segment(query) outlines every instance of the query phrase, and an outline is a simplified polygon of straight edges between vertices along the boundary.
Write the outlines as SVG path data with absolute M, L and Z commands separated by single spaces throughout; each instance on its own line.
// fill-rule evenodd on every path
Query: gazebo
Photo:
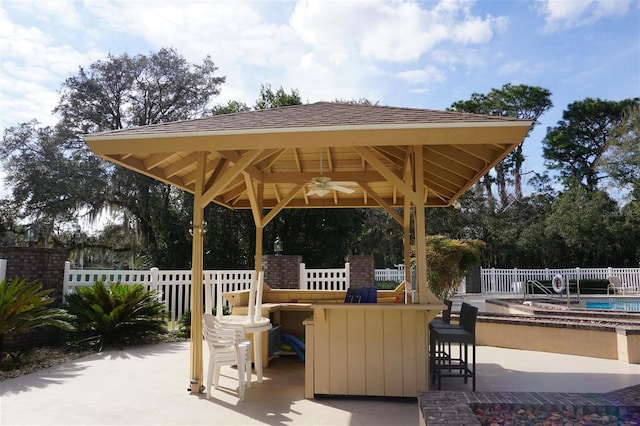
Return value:
M 415 228 L 416 284 L 416 304 L 440 304 L 428 289 L 426 277 L 425 228 L 424 207 L 447 207 L 522 142 L 533 122 L 514 118 L 420 109 L 358 104 L 319 102 L 309 104 L 207 117 L 85 135 L 85 140 L 94 153 L 107 160 L 194 194 L 193 225 L 191 310 L 192 314 L 190 385 L 193 392 L 200 392 L 203 380 L 202 291 L 202 287 L 203 249 L 203 208 L 211 202 L 233 209 L 251 209 L 256 227 L 255 270 L 262 270 L 263 229 L 283 208 L 383 208 L 403 227 L 405 264 L 409 264 L 411 222 Z

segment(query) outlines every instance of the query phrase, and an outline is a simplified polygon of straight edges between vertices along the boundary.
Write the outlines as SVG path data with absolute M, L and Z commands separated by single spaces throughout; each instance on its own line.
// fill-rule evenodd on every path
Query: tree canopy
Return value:
M 556 127 L 548 129 L 547 134 L 543 142 L 544 147 L 543 154 L 548 167 L 559 171 L 561 179 L 565 185 L 570 186 L 574 183 L 585 185 L 589 191 L 595 190 L 602 179 L 606 177 L 600 170 L 598 166 L 604 155 L 615 129 L 621 126 L 625 110 L 635 104 L 637 105 L 640 100 L 606 101 L 588 98 L 584 100 L 571 103 L 563 113 L 563 118 L 558 123 Z

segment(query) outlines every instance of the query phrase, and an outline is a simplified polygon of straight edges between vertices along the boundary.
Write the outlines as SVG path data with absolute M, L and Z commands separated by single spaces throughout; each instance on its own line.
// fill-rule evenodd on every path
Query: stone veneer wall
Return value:
M 16 278 L 25 279 L 29 281 L 37 280 L 41 282 L 43 289 L 52 289 L 50 296 L 56 301 L 51 307 L 61 307 L 62 303 L 64 276 L 64 269 L 66 258 L 66 252 L 62 249 L 51 249 L 31 247 L 0 247 L 0 258 L 7 260 L 6 280 L 10 281 Z M 5 339 L 6 350 L 21 350 L 33 347 L 51 345 L 59 339 L 59 333 L 57 329 L 44 329 Z
M 374 285 L 375 277 L 374 257 L 371 255 L 349 255 L 348 260 L 350 267 L 350 287 L 355 288 L 360 288 Z
M 298 255 L 265 255 L 262 262 L 264 274 L 264 281 L 271 289 L 300 289 L 300 265 L 302 261 L 302 256 Z

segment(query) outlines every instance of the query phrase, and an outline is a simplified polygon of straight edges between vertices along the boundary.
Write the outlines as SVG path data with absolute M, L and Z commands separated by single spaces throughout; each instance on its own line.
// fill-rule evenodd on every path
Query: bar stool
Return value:
M 431 329 L 437 352 L 445 344 L 450 345 L 457 342 L 459 346 L 459 357 L 454 358 L 450 352 L 445 356 L 436 356 L 432 362 L 433 382 L 437 379 L 438 389 L 441 390 L 441 381 L 442 377 L 460 377 L 464 378 L 464 382 L 468 383 L 468 378 L 472 378 L 472 390 L 475 391 L 476 387 L 476 379 L 475 368 L 476 358 L 475 327 L 478 309 L 472 305 L 467 303 L 463 303 L 461 308 L 459 325 L 455 325 L 436 327 Z M 471 362 L 469 359 L 468 348 L 470 344 L 472 348 L 472 357 Z
M 447 307 L 447 309 L 442 312 L 441 318 L 435 318 L 429 323 L 430 341 L 430 370 L 432 375 L 435 359 L 443 357 L 448 358 L 450 351 L 450 343 L 448 352 L 445 350 L 444 345 L 440 345 L 436 342 L 433 330 L 435 328 L 448 328 L 457 327 L 457 325 L 450 324 L 450 319 L 452 307 L 452 300 L 445 300 L 444 302 Z

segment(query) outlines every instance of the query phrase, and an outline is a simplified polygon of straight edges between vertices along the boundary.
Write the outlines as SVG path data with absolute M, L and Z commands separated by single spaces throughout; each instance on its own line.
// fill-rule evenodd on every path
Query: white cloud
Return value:
M 495 31 L 504 27 L 506 19 L 488 16 L 484 18 L 470 14 L 470 6 L 474 3 L 465 1 L 444 1 L 437 4 L 375 0 L 367 1 L 335 2 L 322 2 L 305 0 L 297 3 L 291 19 L 291 25 L 296 34 L 313 49 L 329 52 L 339 49 L 368 59 L 395 62 L 414 61 L 440 44 L 450 42 L 463 45 L 488 43 Z M 432 5 L 431 9 L 423 8 Z
M 0 10 L 0 56 L 2 60 L 2 72 L 0 76 L 0 129 L 36 118 L 44 124 L 52 124 L 56 121 L 50 113 L 58 101 L 57 89 L 70 74 L 76 71 L 79 64 L 84 64 L 104 53 L 95 50 L 80 52 L 68 45 L 58 44 L 52 37 L 34 26 L 22 26 L 9 20 L 4 10 Z
M 398 79 L 411 83 L 417 84 L 421 84 L 428 83 L 426 84 L 438 83 L 447 79 L 444 73 L 435 67 L 429 65 L 422 69 L 409 70 L 400 72 L 396 75 Z
M 613 16 L 621 16 L 627 13 L 631 5 L 631 0 L 546 0 L 541 3 L 540 11 L 545 18 L 546 26 L 545 30 L 548 32 L 588 25 L 600 20 Z

